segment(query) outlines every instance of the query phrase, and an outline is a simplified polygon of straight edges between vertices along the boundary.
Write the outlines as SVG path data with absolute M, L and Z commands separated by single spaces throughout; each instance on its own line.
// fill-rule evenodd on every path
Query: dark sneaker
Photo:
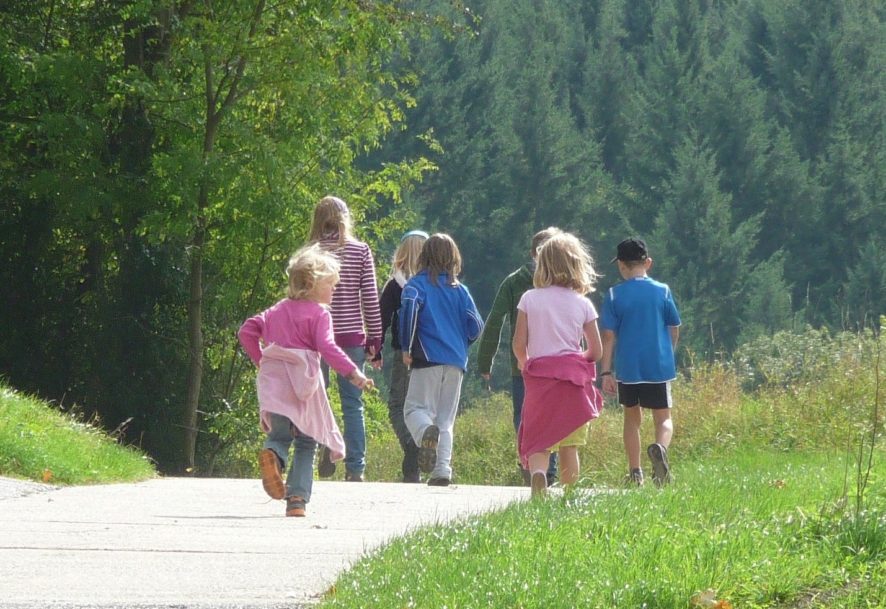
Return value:
M 302 497 L 296 496 L 291 496 L 286 499 L 286 517 L 306 517 L 306 502 Z
M 275 452 L 271 449 L 266 448 L 259 451 L 259 459 L 260 473 L 264 490 L 272 499 L 283 499 L 285 495 L 285 486 L 282 478 L 281 469 L 281 461 Z
M 534 499 L 540 499 L 545 497 L 547 493 L 547 477 L 545 473 L 536 471 L 531 475 L 531 497 Z
M 451 480 L 449 478 L 441 477 L 433 477 L 428 480 L 427 484 L 430 486 L 447 487 L 451 484 Z
M 322 446 L 318 466 L 318 473 L 321 478 L 328 478 L 333 476 L 336 470 L 336 464 L 331 459 L 330 449 L 326 446 Z
M 417 472 L 412 472 L 404 474 L 402 480 L 403 483 L 420 483 L 421 481 L 420 473 L 416 471 Z
M 628 486 L 643 486 L 645 482 L 644 474 L 642 468 L 633 468 L 630 472 L 625 479 L 625 484 Z
M 345 475 L 345 481 L 352 482 L 364 482 L 364 477 L 363 473 L 360 473 L 347 471 Z
M 647 449 L 647 453 L 652 463 L 653 469 L 653 482 L 658 488 L 671 482 L 671 477 L 667 453 L 667 449 L 663 446 L 657 443 L 652 443 Z
M 435 425 L 430 425 L 423 434 L 418 454 L 418 463 L 420 471 L 425 473 L 429 473 L 435 468 L 437 457 L 437 449 L 439 437 L 439 428 Z

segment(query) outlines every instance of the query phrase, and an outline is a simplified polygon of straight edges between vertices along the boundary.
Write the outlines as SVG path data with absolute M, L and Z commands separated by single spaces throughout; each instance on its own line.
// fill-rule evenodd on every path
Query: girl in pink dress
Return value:
M 519 300 L 513 347 L 526 387 L 521 423 L 518 432 L 518 447 L 522 464 L 531 472 L 532 497 L 544 496 L 547 488 L 546 474 L 550 453 L 557 450 L 560 460 L 560 480 L 565 486 L 577 482 L 580 470 L 578 447 L 585 444 L 589 421 L 597 417 L 602 406 L 602 397 L 595 386 L 596 364 L 602 353 L 596 310 L 586 295 L 592 291 L 597 276 L 588 250 L 576 236 L 565 232 L 553 236 L 539 248 L 533 282 L 535 288 L 526 292 Z
M 339 276 L 339 262 L 317 244 L 300 249 L 290 260 L 287 270 L 289 281 L 288 296 L 270 308 L 244 322 L 238 333 L 240 343 L 252 361 L 258 366 L 257 385 L 261 427 L 268 435 L 258 458 L 264 490 L 274 499 L 287 499 L 286 516 L 305 516 L 305 508 L 310 499 L 313 479 L 313 462 L 318 441 L 329 449 L 333 461 L 344 458 L 345 445 L 329 405 L 321 368 L 321 358 L 359 389 L 372 389 L 373 383 L 335 342 L 329 308 Z M 295 452 L 285 485 L 282 478 L 293 442 Z

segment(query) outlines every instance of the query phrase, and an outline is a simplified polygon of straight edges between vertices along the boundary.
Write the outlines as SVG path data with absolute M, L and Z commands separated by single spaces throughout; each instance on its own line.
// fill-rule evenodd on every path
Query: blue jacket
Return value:
M 434 365 L 450 365 L 466 371 L 469 347 L 479 336 L 483 327 L 483 321 L 467 288 L 462 284 L 451 285 L 448 275 L 442 274 L 437 277 L 437 285 L 432 284 L 427 272 L 423 270 L 408 281 L 403 289 L 399 314 L 399 335 L 403 350 L 409 352 L 413 359 L 413 367 L 419 368 Z

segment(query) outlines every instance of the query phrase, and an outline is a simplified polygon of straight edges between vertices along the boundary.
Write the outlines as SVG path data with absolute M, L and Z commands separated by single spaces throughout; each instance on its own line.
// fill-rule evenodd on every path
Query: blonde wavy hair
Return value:
M 431 283 L 436 286 L 438 276 L 444 273 L 449 275 L 449 285 L 459 285 L 457 277 L 462 269 L 462 260 L 459 249 L 453 239 L 445 233 L 437 233 L 430 236 L 423 246 L 419 259 L 420 270 L 427 270 Z
M 393 254 L 391 274 L 399 271 L 408 279 L 415 275 L 420 269 L 419 260 L 424 243 L 427 241 L 428 237 L 418 234 L 411 234 L 404 237 Z
M 561 232 L 551 236 L 540 246 L 537 256 L 537 267 L 533 277 L 533 283 L 536 288 L 554 286 L 567 287 L 583 295 L 594 291 L 594 285 L 598 276 L 593 267 L 593 260 L 586 245 L 576 236 L 567 232 Z
M 333 196 L 324 196 L 315 207 L 308 242 L 315 243 L 323 238 L 337 233 L 340 247 L 349 239 L 353 238 L 353 229 L 351 216 L 347 204 L 340 198 Z
M 331 254 L 322 249 L 317 243 L 301 248 L 291 256 L 286 271 L 288 278 L 288 287 L 287 294 L 288 298 L 298 300 L 310 300 L 314 290 L 317 284 L 329 278 L 333 278 L 336 284 L 339 279 L 340 264 L 337 259 Z

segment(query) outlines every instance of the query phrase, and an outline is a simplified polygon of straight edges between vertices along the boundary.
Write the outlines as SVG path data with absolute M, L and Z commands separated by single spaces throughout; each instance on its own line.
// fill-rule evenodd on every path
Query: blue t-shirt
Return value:
M 648 277 L 637 277 L 623 282 L 611 288 L 605 296 L 600 319 L 600 328 L 614 332 L 616 336 L 614 359 L 615 372 L 619 382 L 632 384 L 641 383 L 659 383 L 673 380 L 676 376 L 675 358 L 668 327 L 679 326 L 681 322 L 678 311 L 669 287 Z

